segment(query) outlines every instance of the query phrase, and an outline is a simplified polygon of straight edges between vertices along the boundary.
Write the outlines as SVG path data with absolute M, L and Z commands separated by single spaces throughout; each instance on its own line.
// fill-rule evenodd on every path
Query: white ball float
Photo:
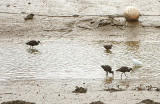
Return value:
M 130 6 L 126 7 L 126 9 L 124 11 L 124 16 L 126 20 L 126 21 L 131 22 L 138 21 L 138 19 L 140 15 L 140 14 L 139 10 L 135 7 L 131 6 Z

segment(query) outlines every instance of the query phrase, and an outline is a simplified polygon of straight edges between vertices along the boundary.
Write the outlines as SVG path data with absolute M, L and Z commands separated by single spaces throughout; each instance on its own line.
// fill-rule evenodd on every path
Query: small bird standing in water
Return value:
M 142 66 L 144 64 L 142 62 L 136 59 L 132 59 L 133 65 L 136 66 Z
M 38 41 L 32 40 L 28 42 L 25 44 L 30 45 L 30 47 L 34 48 L 33 47 L 33 46 L 38 45 L 40 43 L 41 45 L 40 41 Z
M 114 72 L 113 72 L 111 67 L 108 65 L 101 65 L 101 66 L 104 70 L 105 72 L 106 70 L 106 76 L 108 76 L 108 72 L 113 74 L 111 75 L 114 75 Z
M 110 50 L 111 49 L 113 45 L 104 45 L 104 47 L 106 50 Z
M 34 14 L 30 14 L 28 15 L 23 19 L 28 20 L 34 19 L 33 18 Z
M 125 73 L 125 72 L 130 72 L 132 70 L 134 73 L 133 69 L 125 66 L 121 67 L 122 68 L 115 70 L 117 71 L 122 72 L 121 77 L 122 80 L 122 74 L 124 73 L 125 76 L 127 77 Z

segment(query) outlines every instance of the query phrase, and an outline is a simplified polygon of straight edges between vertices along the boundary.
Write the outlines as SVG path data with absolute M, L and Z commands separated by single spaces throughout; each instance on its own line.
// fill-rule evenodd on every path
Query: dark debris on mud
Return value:
M 137 104 L 160 104 L 160 103 L 156 102 L 153 102 L 155 101 L 148 99 L 144 99 L 146 100 L 143 100 Z
M 87 92 L 87 88 L 80 87 L 76 86 L 76 89 L 73 91 L 71 92 L 76 93 L 86 93 Z
M 140 85 L 134 88 L 133 90 L 140 91 L 160 91 L 160 88 L 152 86 L 153 85 L 144 85 L 140 84 Z
M 125 91 L 125 89 L 120 89 L 122 88 L 117 89 L 113 88 L 107 88 L 109 89 L 104 89 L 104 91 L 114 92 L 121 91 Z
M 20 100 L 14 100 L 16 101 L 3 102 L 0 104 L 37 104 L 32 102 L 27 102 Z
M 96 101 L 94 102 L 89 103 L 92 104 L 106 104 L 100 101 Z

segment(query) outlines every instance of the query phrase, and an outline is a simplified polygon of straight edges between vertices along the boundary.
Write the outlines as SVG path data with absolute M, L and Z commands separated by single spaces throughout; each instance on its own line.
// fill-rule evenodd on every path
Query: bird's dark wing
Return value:
M 128 67 L 124 66 L 124 67 L 119 68 L 121 69 L 119 69 L 115 71 L 126 72 L 128 69 Z
M 38 43 L 34 40 L 32 40 L 26 43 L 28 45 L 34 45 Z
M 110 66 L 108 65 L 104 65 L 100 66 L 105 70 L 103 71 L 109 71 L 110 72 L 112 70 Z

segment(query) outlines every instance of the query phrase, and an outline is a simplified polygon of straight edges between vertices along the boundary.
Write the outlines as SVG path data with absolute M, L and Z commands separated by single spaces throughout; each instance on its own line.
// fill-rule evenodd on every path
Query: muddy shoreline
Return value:
M 92 102 L 101 101 L 107 104 L 135 104 L 140 102 L 145 99 L 150 99 L 160 103 L 160 82 L 159 80 L 160 68 L 159 64 L 160 60 L 160 34 L 160 18 L 159 1 L 157 0 L 147 1 L 141 0 L 127 0 L 125 1 L 121 0 L 117 1 L 109 0 L 106 1 L 102 0 L 61 0 L 57 1 L 47 0 L 28 1 L 12 0 L 2 0 L 0 3 L 0 64 L 0 103 L 15 100 L 23 100 L 29 102 L 34 102 L 37 104 L 88 104 Z M 110 65 L 114 71 L 122 66 L 126 66 L 133 67 L 133 63 L 131 61 L 130 56 L 139 59 L 143 62 L 143 67 L 138 68 L 134 68 L 135 74 L 131 73 L 127 73 L 128 79 L 124 76 L 120 80 L 121 73 L 115 73 L 114 78 L 110 76 L 106 79 L 105 73 L 100 66 L 104 64 Z M 122 15 L 124 8 L 130 5 L 139 8 L 141 15 L 138 22 L 127 23 L 122 16 L 111 18 L 111 16 Z M 40 40 L 43 46 L 36 46 L 34 50 L 30 50 L 25 43 L 30 40 Z M 73 93 L 75 86 L 87 88 L 87 93 Z M 113 47 L 108 54 L 102 46 L 106 44 L 113 44 Z M 30 13 L 34 14 L 33 19 L 29 20 L 23 19 Z
M 159 91 L 150 90 L 134 90 L 134 87 L 135 88 L 140 85 L 140 84 L 144 86 L 145 85 L 159 86 L 160 82 L 156 81 L 140 81 L 127 79 L 125 80 L 114 80 L 112 84 L 108 84 L 101 79 L 98 80 L 94 79 L 87 80 L 77 79 L 67 80 L 69 79 L 65 80 L 47 80 L 27 81 L 11 81 L 5 82 L 0 84 L 1 92 L 1 102 L 15 100 L 22 100 L 30 102 L 34 102 L 37 104 L 67 104 L 71 103 L 75 104 L 88 104 L 92 102 L 93 101 L 99 101 L 99 100 L 105 103 L 116 104 L 135 104 L 145 99 L 149 99 L 153 100 L 157 102 L 160 102 L 159 97 L 160 96 Z M 72 93 L 72 92 L 75 88 L 75 86 L 80 86 L 88 88 L 86 93 Z M 118 91 L 112 92 L 108 91 L 104 91 L 105 88 L 116 88 L 117 90 L 117 86 L 118 84 L 120 88 L 125 89 L 124 91 Z M 129 85 L 127 88 L 125 86 Z

